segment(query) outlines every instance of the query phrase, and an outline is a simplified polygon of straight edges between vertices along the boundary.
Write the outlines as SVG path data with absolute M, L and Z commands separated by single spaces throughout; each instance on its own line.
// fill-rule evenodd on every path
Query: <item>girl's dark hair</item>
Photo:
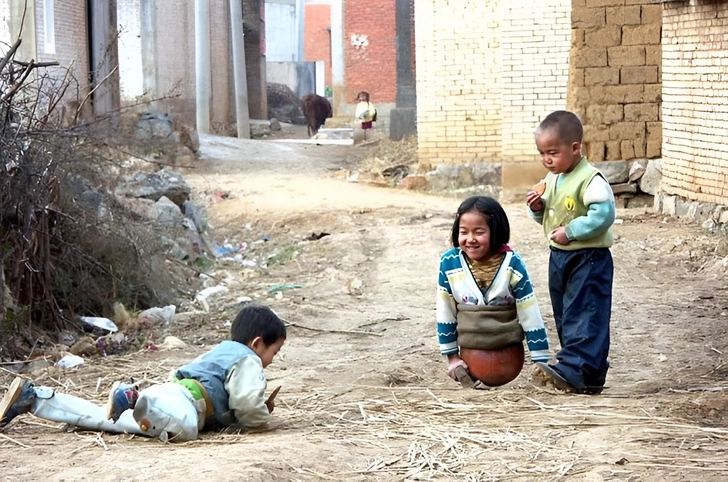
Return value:
M 365 91 L 362 91 L 358 93 L 356 99 L 357 103 L 359 101 L 359 97 L 363 94 L 365 95 L 367 103 L 368 102 L 370 101 L 370 95 L 369 93 Z
M 257 337 L 261 337 L 263 341 L 266 345 L 271 345 L 281 339 L 286 339 L 286 328 L 284 323 L 270 308 L 260 305 L 251 305 L 243 308 L 232 323 L 231 330 L 231 338 L 232 340 L 246 345 Z
M 488 225 L 490 232 L 490 253 L 497 253 L 503 246 L 509 242 L 510 236 L 510 225 L 506 214 L 503 208 L 494 198 L 486 196 L 472 196 L 461 203 L 457 211 L 457 215 L 452 227 L 451 240 L 453 247 L 459 246 L 458 240 L 461 215 L 470 212 L 477 212 L 484 216 Z

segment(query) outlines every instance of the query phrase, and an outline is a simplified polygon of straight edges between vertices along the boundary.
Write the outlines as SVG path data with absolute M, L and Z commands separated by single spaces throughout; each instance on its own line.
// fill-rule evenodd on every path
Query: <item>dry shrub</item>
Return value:
M 110 315 L 113 302 L 119 300 L 132 307 L 147 307 L 172 301 L 174 284 L 164 261 L 164 249 L 159 242 L 160 236 L 142 220 L 137 219 L 117 204 L 109 193 L 119 168 L 119 148 L 109 134 L 118 130 L 120 117 L 111 115 L 91 120 L 83 119 L 87 99 L 71 94 L 78 92 L 77 81 L 63 68 L 49 73 L 35 66 L 14 61 L 12 47 L 0 61 L 0 262 L 0 358 L 17 357 L 44 343 L 52 343 L 62 330 L 78 328 L 77 315 L 103 316 Z

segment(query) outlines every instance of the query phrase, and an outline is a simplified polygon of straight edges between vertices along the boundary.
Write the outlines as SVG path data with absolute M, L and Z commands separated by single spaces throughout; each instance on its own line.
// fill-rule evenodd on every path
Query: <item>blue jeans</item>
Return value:
M 558 363 L 554 366 L 577 391 L 603 387 L 609 366 L 608 357 L 610 342 L 610 327 L 613 275 L 613 260 L 609 248 L 593 248 L 570 251 L 560 250 L 552 247 L 549 262 L 549 288 L 556 326 L 561 348 L 557 355 Z

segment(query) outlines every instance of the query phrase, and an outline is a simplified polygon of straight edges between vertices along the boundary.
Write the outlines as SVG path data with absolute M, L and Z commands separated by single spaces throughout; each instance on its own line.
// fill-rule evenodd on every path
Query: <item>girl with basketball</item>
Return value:
M 465 200 L 458 209 L 451 233 L 452 248 L 441 256 L 436 307 L 438 340 L 441 354 L 448 357 L 448 375 L 466 387 L 474 386 L 474 378 L 489 386 L 503 385 L 516 378 L 522 369 L 524 360 L 523 338 L 525 338 L 532 362 L 548 361 L 550 357 L 548 341 L 543 321 L 526 267 L 521 257 L 509 247 L 510 227 L 505 211 L 495 199 L 485 196 L 474 196 Z

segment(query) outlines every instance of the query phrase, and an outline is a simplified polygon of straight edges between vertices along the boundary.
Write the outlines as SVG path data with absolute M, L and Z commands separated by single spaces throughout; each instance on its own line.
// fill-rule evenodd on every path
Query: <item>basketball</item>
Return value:
M 520 373 L 523 367 L 524 361 L 524 350 L 523 343 L 516 343 L 500 349 L 490 350 L 485 350 L 465 348 L 460 347 L 460 358 L 467 364 L 470 375 L 474 378 L 489 386 L 499 386 L 510 382 L 516 378 Z

